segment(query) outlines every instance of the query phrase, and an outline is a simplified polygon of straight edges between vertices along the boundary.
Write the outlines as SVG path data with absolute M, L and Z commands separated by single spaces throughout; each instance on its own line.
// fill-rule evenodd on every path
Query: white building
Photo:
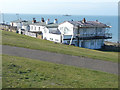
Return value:
M 30 26 L 28 25 L 32 24 L 32 21 L 20 20 L 22 19 L 18 20 L 17 20 L 10 22 L 10 25 L 14 27 L 17 27 L 17 30 L 19 34 L 22 34 L 27 35 L 32 37 L 36 37 L 36 33 L 29 32 L 30 30 Z
M 10 25 L 18 28 L 18 29 L 22 28 L 23 24 L 28 23 L 28 21 L 24 20 L 20 20 L 22 19 L 18 20 L 17 20 L 10 22 Z
M 56 42 L 61 43 L 61 34 L 59 30 L 58 29 L 58 23 L 56 18 L 54 21 L 54 23 L 50 23 L 49 19 L 45 22 L 43 18 L 42 18 L 41 22 L 37 22 L 33 20 L 33 23 L 28 26 L 30 26 L 30 30 L 28 31 L 39 34 L 40 36 L 41 34 L 43 39 L 52 41 Z
M 110 28 L 111 27 L 97 21 L 86 21 L 85 18 L 81 21 L 66 21 L 60 24 L 59 25 L 57 19 L 55 19 L 53 23 L 52 22 L 51 24 L 49 19 L 45 22 L 43 17 L 41 21 L 42 22 L 36 22 L 35 18 L 34 17 L 32 22 L 28 21 L 23 21 L 11 22 L 11 25 L 16 26 L 19 28 L 20 28 L 19 31 L 20 35 L 22 32 L 25 36 L 26 35 L 34 37 L 38 37 L 36 36 L 38 35 L 42 36 L 42 40 L 43 39 L 56 42 L 59 43 L 67 44 L 68 45 L 72 45 L 85 48 L 94 49 L 100 49 L 104 44 L 104 40 L 107 39 L 111 39 L 112 37 L 113 36 L 109 33 L 106 32 L 108 32 L 108 28 Z
M 110 26 L 108 26 L 105 24 L 101 23 L 97 21 L 86 21 L 85 18 L 81 21 L 66 21 L 62 23 L 58 26 L 59 31 L 60 30 L 62 38 L 62 41 L 60 42 L 67 44 L 72 45 L 70 44 L 77 46 L 85 48 L 94 49 L 99 49 L 104 45 L 104 41 L 105 39 L 109 39 L 113 37 L 111 35 L 110 33 L 106 33 L 108 29 L 105 28 L 110 28 Z

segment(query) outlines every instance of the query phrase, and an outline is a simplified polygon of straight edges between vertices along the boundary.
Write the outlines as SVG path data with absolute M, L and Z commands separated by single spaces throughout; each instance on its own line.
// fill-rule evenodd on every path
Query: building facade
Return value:
M 106 32 L 108 32 L 108 28 L 110 28 L 110 26 L 108 26 L 105 24 L 101 23 L 97 21 L 86 21 L 85 18 L 81 21 L 66 21 L 60 24 L 58 28 L 60 30 L 62 38 L 62 43 L 64 43 L 70 45 L 74 45 L 80 47 L 92 49 L 100 49 L 104 44 L 104 40 L 107 39 L 111 39 L 112 37 L 113 36 L 109 33 Z
M 105 39 L 111 39 L 113 34 L 107 33 L 109 29 L 112 26 L 107 26 L 107 25 L 100 22 L 98 20 L 94 21 L 86 21 L 85 17 L 82 21 L 66 21 L 60 24 L 59 25 L 57 19 L 55 19 L 53 23 L 50 23 L 50 20 L 45 21 L 43 17 L 41 20 L 41 22 L 36 22 L 35 18 L 33 18 L 33 21 L 23 21 L 11 22 L 11 25 L 15 26 L 19 28 L 19 34 L 22 34 L 27 35 L 32 37 L 36 37 L 47 40 L 59 43 L 67 44 L 68 45 L 72 45 L 85 48 L 94 49 L 100 49 L 104 44 Z

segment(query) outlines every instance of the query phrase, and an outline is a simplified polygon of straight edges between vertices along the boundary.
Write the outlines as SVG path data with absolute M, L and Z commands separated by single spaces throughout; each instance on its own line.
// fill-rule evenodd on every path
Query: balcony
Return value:
M 112 33 L 107 33 L 103 34 L 78 34 L 75 36 L 81 40 L 85 40 L 96 39 L 111 39 L 112 37 Z

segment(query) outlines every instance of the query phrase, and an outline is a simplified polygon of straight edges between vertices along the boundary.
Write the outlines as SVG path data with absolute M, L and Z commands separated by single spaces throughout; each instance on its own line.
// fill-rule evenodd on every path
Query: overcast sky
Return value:
M 0 11 L 4 13 L 22 13 L 39 14 L 63 14 L 80 15 L 117 15 L 118 11 L 118 1 L 120 0 L 0 0 Z

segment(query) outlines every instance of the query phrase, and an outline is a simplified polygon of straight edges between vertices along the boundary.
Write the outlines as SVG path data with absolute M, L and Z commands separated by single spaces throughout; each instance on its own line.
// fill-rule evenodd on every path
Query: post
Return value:
M 4 13 L 2 14 L 3 24 L 5 23 L 4 18 Z
M 78 46 L 79 48 L 79 35 L 78 37 L 79 33 L 79 26 L 78 24 L 78 28 L 77 35 L 78 33 L 77 38 Z

